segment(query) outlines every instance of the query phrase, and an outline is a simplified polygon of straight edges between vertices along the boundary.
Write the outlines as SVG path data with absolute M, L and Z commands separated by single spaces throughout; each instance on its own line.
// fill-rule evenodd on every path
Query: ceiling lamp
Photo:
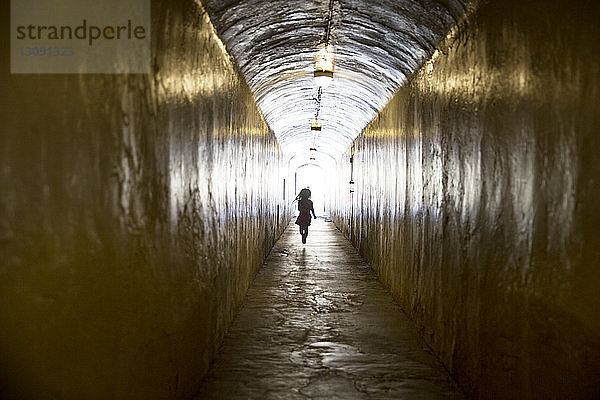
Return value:
M 315 57 L 314 70 L 314 76 L 316 85 L 320 87 L 326 87 L 330 85 L 333 80 L 334 68 L 334 58 L 331 46 L 328 46 L 319 51 Z
M 321 131 L 322 126 L 319 120 L 315 119 L 311 124 L 311 130 L 314 131 Z

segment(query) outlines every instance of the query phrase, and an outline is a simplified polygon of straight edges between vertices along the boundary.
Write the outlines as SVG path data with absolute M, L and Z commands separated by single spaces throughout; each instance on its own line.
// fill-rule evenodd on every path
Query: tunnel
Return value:
M 16 11 L 28 3 L 26 15 L 34 15 L 35 1 L 2 1 L 2 39 L 0 177 L 0 399 L 76 399 L 600 399 L 600 93 L 600 4 L 592 0 L 148 0 L 148 68 L 143 72 L 125 72 L 120 63 L 111 63 L 112 73 L 97 72 L 94 61 L 69 58 L 68 72 L 18 70 Z M 309 187 L 315 213 L 305 245 L 297 232 L 298 192 Z M 74 10 L 59 4 L 42 15 L 59 19 Z M 113 39 L 114 29 L 106 28 L 105 39 Z

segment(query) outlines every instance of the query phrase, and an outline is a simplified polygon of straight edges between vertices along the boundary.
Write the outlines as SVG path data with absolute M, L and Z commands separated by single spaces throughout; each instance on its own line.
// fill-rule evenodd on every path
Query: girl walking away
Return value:
M 299 225 L 300 233 L 302 236 L 302 243 L 306 244 L 306 239 L 308 235 L 308 227 L 311 221 L 311 217 L 310 213 L 312 212 L 313 217 L 316 218 L 315 211 L 314 213 L 313 203 L 310 199 L 311 193 L 309 189 L 306 188 L 301 190 L 296 199 L 298 203 L 299 216 L 297 218 L 295 223 Z

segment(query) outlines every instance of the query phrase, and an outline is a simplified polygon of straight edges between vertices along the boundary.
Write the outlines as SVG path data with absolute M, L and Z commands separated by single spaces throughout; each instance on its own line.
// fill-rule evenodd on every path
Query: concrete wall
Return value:
M 600 232 L 600 50 L 600 5 L 591 1 L 505 1 L 485 0 L 441 47 L 431 60 L 407 83 L 354 144 L 354 166 L 355 194 L 349 195 L 351 149 L 339 163 L 340 185 L 333 205 L 335 222 L 370 262 L 410 316 L 417 322 L 429 344 L 474 399 L 598 398 L 600 394 Z
M 284 206 L 281 179 L 277 172 L 281 159 L 276 140 L 263 121 L 246 84 L 236 72 L 203 11 L 192 0 L 154 1 L 152 11 L 153 75 L 9 75 L 8 53 L 9 1 L 2 2 L 2 22 L 0 180 L 0 399 L 150 399 L 189 398 L 196 389 L 249 283 L 278 234 L 289 220 L 289 210 Z

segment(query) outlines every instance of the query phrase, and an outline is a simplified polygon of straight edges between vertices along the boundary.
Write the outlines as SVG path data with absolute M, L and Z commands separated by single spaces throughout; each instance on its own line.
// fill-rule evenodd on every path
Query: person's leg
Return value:
M 301 226 L 302 243 L 306 243 L 307 227 L 308 226 Z

